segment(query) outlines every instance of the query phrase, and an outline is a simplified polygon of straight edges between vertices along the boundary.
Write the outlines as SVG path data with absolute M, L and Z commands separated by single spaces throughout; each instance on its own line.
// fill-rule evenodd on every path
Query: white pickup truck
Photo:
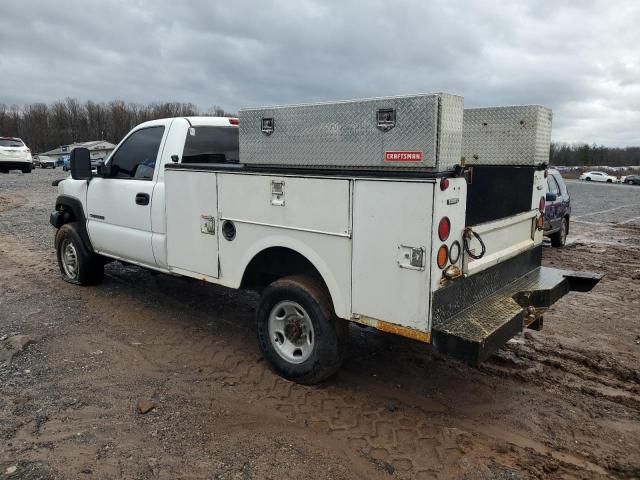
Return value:
M 76 148 L 71 154 L 71 178 L 56 182 L 59 192 L 50 222 L 57 230 L 54 242 L 63 279 L 83 286 L 101 282 L 105 263 L 116 260 L 157 271 L 260 292 L 256 325 L 261 351 L 277 373 L 289 379 L 309 385 L 325 379 L 338 369 L 347 350 L 348 322 L 354 322 L 435 345 L 438 350 L 476 366 L 525 327 L 541 328 L 543 311 L 569 290 L 589 291 L 601 277 L 541 267 L 546 165 L 538 159 L 550 151 L 523 148 L 532 135 L 544 144 L 550 131 L 550 111 L 536 107 L 532 110 L 464 110 L 460 97 L 442 95 L 395 97 L 354 102 L 243 110 L 238 118 L 191 117 L 156 120 L 134 127 L 94 175 L 87 150 Z M 505 142 L 505 121 L 515 133 Z M 538 117 L 548 121 L 548 132 L 539 126 Z M 486 118 L 498 119 L 494 134 Z M 520 157 L 512 155 L 514 138 Z

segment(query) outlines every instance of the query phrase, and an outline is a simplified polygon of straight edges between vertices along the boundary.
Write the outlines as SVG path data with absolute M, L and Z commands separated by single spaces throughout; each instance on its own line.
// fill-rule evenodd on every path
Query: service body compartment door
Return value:
M 356 180 L 354 185 L 353 224 L 352 309 L 354 314 L 388 322 L 421 331 L 429 331 L 430 272 L 431 244 L 431 236 L 433 208 L 433 183 L 401 181 Z
M 213 172 L 176 170 L 165 170 L 167 226 L 167 258 L 169 270 L 185 275 L 206 279 L 206 277 L 218 278 L 218 238 L 217 209 L 217 174 Z

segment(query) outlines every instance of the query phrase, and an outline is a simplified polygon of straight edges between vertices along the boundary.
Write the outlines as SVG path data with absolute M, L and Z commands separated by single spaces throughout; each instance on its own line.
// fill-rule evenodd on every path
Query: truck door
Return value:
M 151 208 L 154 181 L 158 174 L 163 142 L 168 132 L 171 120 L 162 120 L 147 124 L 131 132 L 112 154 L 107 162 L 107 176 L 92 178 L 87 193 L 87 223 L 89 235 L 93 246 L 96 251 L 107 256 L 125 259 L 133 262 L 152 266 L 156 265 L 152 247 Z

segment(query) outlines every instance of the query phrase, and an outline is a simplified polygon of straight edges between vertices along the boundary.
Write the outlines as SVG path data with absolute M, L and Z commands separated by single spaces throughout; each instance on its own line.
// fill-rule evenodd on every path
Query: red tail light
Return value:
M 451 227 L 449 218 L 447 217 L 443 217 L 440 221 L 438 228 L 438 234 L 441 241 L 445 241 L 448 237 L 450 233 L 450 227 Z
M 449 179 L 447 178 L 442 178 L 440 182 L 440 188 L 442 191 L 446 190 L 449 186 Z
M 539 205 L 539 209 L 540 213 L 544 213 L 545 207 L 545 197 L 541 197 L 540 200 Z
M 240 123 L 238 118 L 229 118 L 229 123 L 232 125 L 239 125 L 239 123 Z

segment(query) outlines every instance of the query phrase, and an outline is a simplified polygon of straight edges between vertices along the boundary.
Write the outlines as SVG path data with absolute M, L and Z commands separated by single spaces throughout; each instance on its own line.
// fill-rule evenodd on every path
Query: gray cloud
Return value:
M 544 0 L 505 2 L 501 0 L 367 1 L 203 1 L 175 2 L 168 0 L 87 2 L 79 0 L 57 2 L 24 0 L 4 3 L 0 17 L 0 103 L 48 102 L 69 96 L 84 100 L 105 101 L 115 99 L 144 103 L 154 101 L 186 101 L 205 109 L 217 103 L 230 111 L 246 106 L 317 101 L 436 91 L 463 94 L 467 106 L 534 103 L 550 106 L 554 111 L 554 141 L 601 143 L 612 146 L 639 145 L 640 117 L 640 4 L 633 0 L 616 2 Z

